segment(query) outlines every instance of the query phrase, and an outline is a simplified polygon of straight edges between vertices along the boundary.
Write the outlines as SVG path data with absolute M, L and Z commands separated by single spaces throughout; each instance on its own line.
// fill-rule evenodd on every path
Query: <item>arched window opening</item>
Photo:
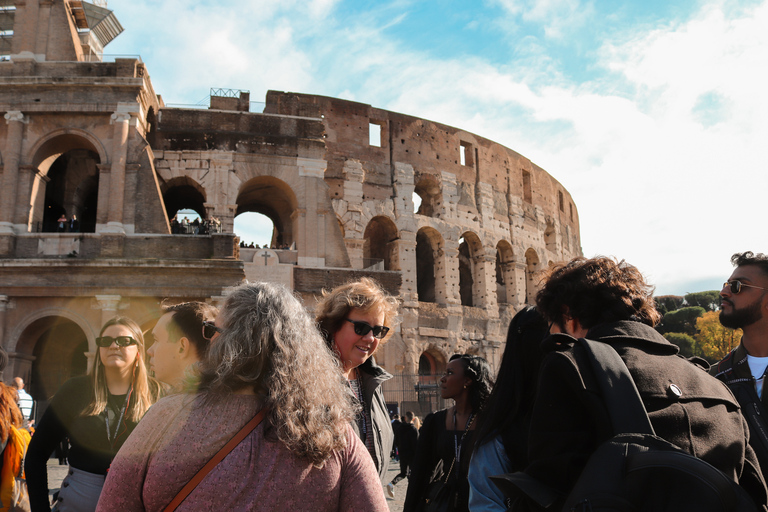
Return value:
M 465 306 L 473 306 L 473 290 L 474 282 L 472 272 L 472 264 L 470 250 L 469 246 L 466 240 L 462 237 L 460 241 L 458 256 L 459 264 L 459 283 L 461 304 Z
M 424 230 L 420 230 L 417 234 L 416 241 L 417 284 L 417 290 L 419 301 L 426 302 L 436 302 L 435 287 L 435 268 L 434 249 L 428 235 Z
M 98 163 L 99 158 L 97 153 L 84 149 L 74 149 L 64 153 L 53 162 L 47 172 L 47 180 L 38 177 L 33 189 L 33 197 L 44 197 L 44 205 L 42 212 L 33 207 L 30 230 L 34 231 L 53 232 L 95 232 L 99 177 Z M 36 199 L 33 199 L 32 205 L 39 204 Z M 59 219 L 67 219 L 63 223 Z
M 497 303 L 502 304 L 515 302 L 515 279 L 514 254 L 511 245 L 506 240 L 501 240 L 497 245 L 495 266 L 496 274 L 496 283 Z
M 532 248 L 527 250 L 525 254 L 526 262 L 526 302 L 531 305 L 535 304 L 535 301 L 537 289 L 536 276 L 539 270 L 539 258 L 535 251 Z
M 272 244 L 276 237 L 276 232 L 274 224 L 270 218 L 262 214 L 253 212 L 245 212 L 234 218 L 234 232 L 240 238 L 242 247 L 254 247 L 265 248 L 270 247 L 277 248 Z
M 263 243 L 268 243 L 268 247 L 276 249 L 297 249 L 297 241 L 294 234 L 298 232 L 297 222 L 298 218 L 295 214 L 299 207 L 296 197 L 289 185 L 281 180 L 270 176 L 262 176 L 251 179 L 242 185 L 238 194 L 236 218 L 247 213 L 259 214 L 269 220 L 272 227 L 268 241 L 261 235 L 252 234 L 254 237 L 259 236 Z M 269 223 L 263 218 L 255 217 L 245 217 L 244 220 L 249 219 L 253 222 L 257 222 L 258 228 L 263 233 L 268 230 Z
M 421 215 L 429 217 L 438 217 L 442 207 L 442 197 L 439 183 L 435 179 L 430 177 L 421 180 L 416 184 L 414 192 L 420 199 L 417 209 L 415 201 L 414 204 L 416 209 L 415 213 Z
M 397 270 L 399 266 L 397 263 L 397 243 L 398 238 L 397 227 L 391 219 L 381 216 L 377 216 L 372 219 L 366 227 L 364 234 L 363 260 L 363 268 L 374 270 Z

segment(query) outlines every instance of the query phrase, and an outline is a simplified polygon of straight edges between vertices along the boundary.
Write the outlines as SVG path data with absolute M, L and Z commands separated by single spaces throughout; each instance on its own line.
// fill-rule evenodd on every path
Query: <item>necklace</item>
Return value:
M 454 445 L 455 461 L 460 463 L 461 447 L 465 437 L 471 426 L 475 417 L 474 410 L 470 415 L 468 419 L 463 433 L 459 439 L 457 432 L 457 417 L 456 408 L 454 405 L 453 417 Z
M 125 413 L 127 410 L 128 404 L 132 391 L 132 385 L 125 397 L 122 407 L 120 407 L 120 414 L 114 428 L 114 432 L 110 432 L 109 417 L 109 406 L 110 408 L 109 399 L 105 411 L 105 421 L 107 438 L 113 448 L 117 438 L 119 426 L 123 421 Z

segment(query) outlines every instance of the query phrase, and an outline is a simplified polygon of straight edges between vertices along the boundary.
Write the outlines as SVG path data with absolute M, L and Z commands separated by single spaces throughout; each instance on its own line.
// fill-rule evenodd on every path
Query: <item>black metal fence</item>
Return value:
M 440 375 L 395 374 L 392 379 L 385 381 L 382 386 L 385 399 L 391 411 L 402 414 L 407 411 L 412 411 L 418 416 L 423 418 L 426 414 L 446 408 L 451 400 L 444 400 L 440 393 Z

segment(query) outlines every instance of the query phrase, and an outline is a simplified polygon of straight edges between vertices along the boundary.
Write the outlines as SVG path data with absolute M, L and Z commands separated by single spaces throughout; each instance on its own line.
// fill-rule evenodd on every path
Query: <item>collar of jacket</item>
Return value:
M 630 341 L 635 344 L 641 344 L 656 353 L 673 355 L 679 353 L 679 348 L 668 341 L 653 328 L 640 322 L 629 320 L 624 320 L 597 325 L 590 329 L 586 335 L 587 339 L 599 341 L 610 344 L 628 342 Z M 552 350 L 564 345 L 572 345 L 577 340 L 566 334 L 554 334 L 546 338 L 542 347 L 546 351 Z
M 373 356 L 370 356 L 364 363 L 357 367 L 360 372 L 363 372 L 370 376 L 373 380 L 379 384 L 394 377 L 392 375 L 381 367 L 377 365 Z

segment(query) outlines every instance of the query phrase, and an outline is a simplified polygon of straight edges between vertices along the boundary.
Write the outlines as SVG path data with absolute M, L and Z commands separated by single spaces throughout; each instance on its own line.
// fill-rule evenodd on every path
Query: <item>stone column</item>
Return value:
M 116 112 L 111 116 L 111 123 L 114 124 L 112 151 L 112 159 L 110 171 L 108 214 L 108 220 L 107 225 L 102 232 L 109 233 L 124 234 L 123 217 L 125 190 L 125 178 L 129 132 L 131 117 L 130 113 Z
M 461 305 L 458 256 L 459 252 L 459 243 L 455 241 L 446 239 L 444 243 L 442 254 L 440 254 L 440 263 L 435 266 L 439 268 L 442 265 L 441 279 L 443 280 L 442 301 L 440 297 L 440 291 L 438 287 L 438 268 L 435 272 L 436 284 L 436 293 L 439 303 L 448 304 Z
M 495 266 L 496 261 L 495 248 L 484 248 L 483 253 L 478 255 L 473 258 L 473 264 L 478 270 L 474 272 L 475 288 L 478 293 L 474 298 L 476 306 L 486 309 L 490 317 L 498 317 L 498 312 L 497 305 L 498 305 L 496 289 Z
M 0 235 L 12 235 L 16 233 L 12 225 L 17 221 L 14 217 L 16 202 L 19 177 L 19 167 L 21 152 L 23 125 L 25 121 L 23 113 L 19 111 L 9 111 L 4 116 L 8 125 L 6 143 L 3 152 L 4 165 L 2 179 L 2 189 L 0 189 Z
M 7 350 L 6 344 L 7 340 L 5 334 L 6 316 L 10 300 L 7 295 L 0 295 L 0 347 L 5 347 Z

